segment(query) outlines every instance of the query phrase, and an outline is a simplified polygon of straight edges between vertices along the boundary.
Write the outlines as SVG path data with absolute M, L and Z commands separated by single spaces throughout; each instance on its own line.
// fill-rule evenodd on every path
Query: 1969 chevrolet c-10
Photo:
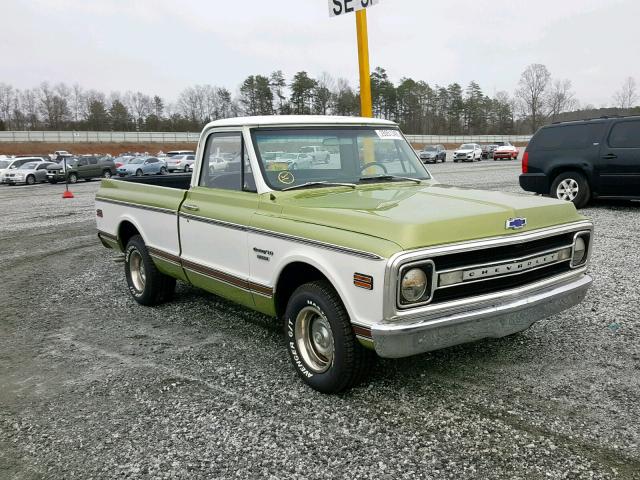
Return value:
M 282 320 L 288 353 L 296 370 L 306 383 L 320 392 L 336 393 L 356 384 L 365 376 L 377 354 L 383 357 L 404 357 L 490 337 L 502 337 L 527 329 L 535 322 L 581 303 L 592 280 L 586 273 L 592 242 L 593 224 L 577 213 L 572 203 L 545 198 L 447 186 L 434 181 L 394 122 L 363 118 L 278 116 L 226 119 L 207 124 L 200 138 L 193 174 L 126 180 L 104 179 L 96 198 L 97 226 L 102 244 L 125 253 L 125 272 L 129 290 L 139 304 L 152 306 L 172 298 L 177 279 Z M 322 161 L 305 153 L 311 148 L 328 153 Z

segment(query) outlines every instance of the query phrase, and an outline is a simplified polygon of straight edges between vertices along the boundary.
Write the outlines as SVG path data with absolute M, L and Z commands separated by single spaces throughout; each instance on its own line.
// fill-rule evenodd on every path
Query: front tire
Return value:
M 589 184 L 583 174 L 573 171 L 560 173 L 554 180 L 550 189 L 550 195 L 561 200 L 570 201 L 578 208 L 585 207 L 591 198 L 591 193 Z
M 77 183 L 78 179 L 77 174 L 73 173 L 70 173 L 68 177 L 68 182 L 72 184 L 73 184 Z
M 284 322 L 287 350 L 296 371 L 303 381 L 312 388 L 322 393 L 332 394 L 341 392 L 355 386 L 363 380 L 371 369 L 375 361 L 375 354 L 361 345 L 355 335 L 348 315 L 337 293 L 326 281 L 317 281 L 302 285 L 296 289 L 289 300 L 285 313 Z
M 175 278 L 170 277 L 160 272 L 156 267 L 149 254 L 143 239 L 140 235 L 135 235 L 129 241 L 125 250 L 125 274 L 129 290 L 135 301 L 141 305 L 150 306 L 157 305 L 171 298 L 175 290 L 176 282 Z
M 112 174 L 110 170 L 107 169 L 103 171 L 102 178 L 109 179 L 112 177 Z
M 135 175 L 138 176 L 143 176 L 143 171 L 140 169 L 137 170 Z
M 34 176 L 30 175 L 26 177 L 26 184 L 29 185 L 34 185 L 36 183 L 35 178 Z
M 164 175 L 168 172 L 167 171 L 165 167 L 161 167 L 159 173 L 160 175 Z

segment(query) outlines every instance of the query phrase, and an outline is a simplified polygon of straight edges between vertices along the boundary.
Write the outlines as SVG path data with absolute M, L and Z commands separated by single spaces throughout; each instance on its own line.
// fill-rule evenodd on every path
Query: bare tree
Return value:
M 547 90 L 551 80 L 551 76 L 546 66 L 539 64 L 533 64 L 528 66 L 522 74 L 519 83 L 519 87 L 515 93 L 517 98 L 520 100 L 523 113 L 529 118 L 532 132 L 536 131 L 546 116 Z
M 128 92 L 125 96 L 126 101 L 125 104 L 128 108 L 129 112 L 133 115 L 136 125 L 140 126 L 144 120 L 152 111 L 152 101 L 150 97 L 140 92 Z
M 547 102 L 548 110 L 552 121 L 555 121 L 561 113 L 577 109 L 578 103 L 572 90 L 572 82 L 569 80 L 556 80 L 552 85 L 548 95 Z
M 621 90 L 615 93 L 614 98 L 616 106 L 622 109 L 629 109 L 635 106 L 637 101 L 638 101 L 638 97 L 635 80 L 631 77 L 628 77 L 623 84 Z
M 72 87 L 70 95 L 70 108 L 72 117 L 74 122 L 78 122 L 86 117 L 86 104 L 84 91 L 80 85 L 76 83 Z
M 4 83 L 0 83 L 0 120 L 8 124 L 10 122 L 14 105 L 15 100 L 16 92 L 12 86 Z

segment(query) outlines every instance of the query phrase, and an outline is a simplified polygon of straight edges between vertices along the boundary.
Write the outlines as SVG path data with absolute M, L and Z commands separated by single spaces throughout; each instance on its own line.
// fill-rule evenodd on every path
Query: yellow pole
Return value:
M 355 12 L 356 18 L 359 64 L 360 86 L 360 91 L 361 113 L 362 117 L 373 117 L 372 106 L 370 73 L 368 40 L 366 8 Z

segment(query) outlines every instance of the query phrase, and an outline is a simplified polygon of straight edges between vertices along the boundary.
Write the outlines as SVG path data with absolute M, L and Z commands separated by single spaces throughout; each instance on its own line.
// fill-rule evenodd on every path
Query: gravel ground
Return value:
M 597 232 L 591 272 L 596 281 L 587 300 L 581 306 L 542 322 L 516 337 L 484 341 L 403 360 L 380 361 L 369 384 L 339 396 L 323 396 L 302 385 L 289 363 L 278 326 L 271 320 L 180 283 L 176 301 L 158 308 L 144 308 L 133 302 L 126 289 L 122 265 L 95 237 L 92 202 L 98 182 L 74 185 L 75 200 L 61 200 L 62 186 L 1 187 L 0 262 L 0 478 L 296 478 L 457 479 L 640 478 L 640 335 L 637 243 L 639 203 L 599 203 L 583 211 L 595 221 Z M 519 163 L 487 161 L 473 164 L 441 164 L 429 167 L 438 179 L 446 183 L 518 192 Z

